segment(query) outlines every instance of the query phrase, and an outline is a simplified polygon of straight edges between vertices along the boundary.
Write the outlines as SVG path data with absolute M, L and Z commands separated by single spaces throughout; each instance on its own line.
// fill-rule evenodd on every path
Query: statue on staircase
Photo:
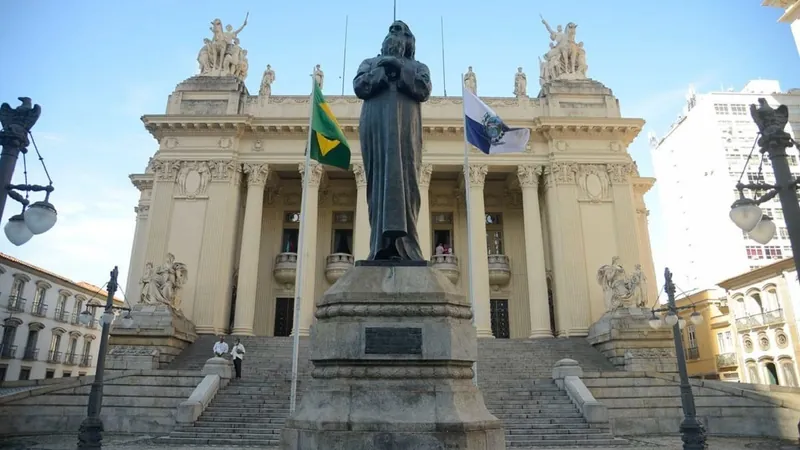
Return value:
M 151 305 L 156 304 L 164 304 L 176 311 L 181 311 L 181 303 L 179 293 L 180 290 L 187 280 L 187 268 L 185 264 L 180 262 L 175 262 L 175 257 L 172 253 L 168 253 L 166 262 L 154 269 L 153 262 L 148 262 L 145 267 L 144 274 L 140 281 L 142 285 L 140 303 Z

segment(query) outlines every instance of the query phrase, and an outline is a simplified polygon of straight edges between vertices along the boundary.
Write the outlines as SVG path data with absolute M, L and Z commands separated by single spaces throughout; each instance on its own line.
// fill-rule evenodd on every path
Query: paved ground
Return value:
M 105 450 L 211 450 L 232 450 L 252 448 L 259 448 L 265 450 L 278 450 L 271 447 L 226 447 L 168 446 L 151 444 L 149 437 L 122 436 L 106 436 L 103 442 Z M 24 437 L 0 440 L 0 449 L 5 450 L 75 450 L 77 442 L 76 434 L 71 435 Z M 709 438 L 709 450 L 793 450 L 800 449 L 795 442 L 745 438 Z M 650 436 L 648 437 L 638 437 L 631 439 L 631 445 L 623 448 L 630 449 L 646 449 L 681 450 L 682 446 L 679 438 L 670 436 Z M 534 450 L 576 450 L 562 447 L 555 448 L 539 447 Z M 604 448 L 595 448 L 595 450 L 601 450 Z M 615 450 L 621 450 L 618 446 Z

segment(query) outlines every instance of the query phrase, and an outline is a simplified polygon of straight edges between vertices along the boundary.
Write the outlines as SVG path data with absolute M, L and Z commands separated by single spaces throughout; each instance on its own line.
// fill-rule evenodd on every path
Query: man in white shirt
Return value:
M 228 353 L 229 348 L 227 343 L 224 340 L 224 336 L 220 336 L 219 341 L 214 344 L 213 351 L 216 357 L 221 357 Z
M 241 372 L 243 356 L 245 352 L 245 347 L 241 344 L 240 339 L 236 338 L 236 342 L 231 351 L 232 356 L 235 370 L 235 379 L 241 379 Z

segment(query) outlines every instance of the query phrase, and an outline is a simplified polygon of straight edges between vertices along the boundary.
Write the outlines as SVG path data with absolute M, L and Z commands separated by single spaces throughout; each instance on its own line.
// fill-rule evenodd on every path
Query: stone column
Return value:
M 417 228 L 422 253 L 424 258 L 430 260 L 432 253 L 431 218 L 430 210 L 429 191 L 431 178 L 433 167 L 431 164 L 423 164 L 420 171 L 419 182 L 420 195 L 421 199 L 421 204 L 419 212 Z
M 634 182 L 636 211 L 639 236 L 640 261 L 647 280 L 656 280 L 656 277 L 651 245 L 648 222 L 649 211 L 646 207 L 643 196 L 652 187 L 654 179 L 647 179 L 637 178 Z M 646 293 L 647 297 L 645 300 L 647 305 L 651 305 L 658 296 L 659 288 L 655 282 L 652 281 L 646 285 Z
M 553 261 L 553 285 L 557 322 L 558 337 L 566 337 L 587 336 L 590 324 L 590 309 L 588 303 L 588 286 L 586 276 L 585 256 L 579 206 L 577 200 L 576 182 L 577 164 L 566 162 L 553 162 L 545 169 L 546 191 L 545 196 Z
M 140 287 L 140 281 L 145 263 L 144 259 L 146 248 L 146 237 L 153 183 L 153 179 L 145 179 L 137 178 L 132 180 L 133 183 L 141 193 L 138 206 L 134 209 L 136 213 L 136 221 L 134 237 L 128 271 L 126 288 L 125 292 L 128 301 L 134 305 L 139 302 L 141 285 Z
M 173 198 L 176 178 L 180 165 L 180 161 L 153 160 L 146 171 L 154 174 L 154 181 L 146 235 L 144 263 L 151 262 L 155 265 L 161 264 L 166 256 L 169 231 L 173 206 Z
M 529 305 L 531 328 L 529 338 L 542 338 L 553 337 L 550 328 L 550 313 L 548 301 L 544 246 L 538 193 L 539 179 L 543 172 L 543 167 L 535 165 L 518 166 L 517 174 L 522 192 L 523 204 L 525 247 Z
M 484 188 L 485 178 L 489 168 L 485 165 L 469 165 L 470 185 L 468 191 L 470 207 L 468 219 L 471 231 L 469 238 L 472 248 L 472 260 L 468 262 L 472 281 L 475 321 L 475 325 L 478 338 L 494 338 L 491 328 L 490 307 L 490 295 L 488 257 L 486 234 L 486 223 L 484 201 Z M 469 257 L 466 248 L 462 258 Z
M 319 189 L 325 172 L 323 167 L 316 163 L 311 163 L 309 175 L 304 173 L 304 163 L 300 163 L 299 168 L 302 177 L 309 176 L 308 189 L 304 214 L 301 223 L 303 238 L 303 248 L 298 250 L 303 251 L 301 261 L 302 267 L 297 267 L 301 272 L 302 295 L 300 299 L 300 314 L 299 323 L 294 326 L 294 332 L 299 332 L 300 336 L 308 336 L 314 319 L 315 301 L 315 291 L 317 251 L 317 234 Z M 296 285 L 295 289 L 301 287 Z
M 248 164 L 243 164 L 243 170 L 247 175 L 248 186 L 243 223 L 238 275 L 233 334 L 252 336 L 253 332 L 255 307 L 258 282 L 258 274 L 264 193 L 266 183 L 269 173 L 269 168 L 267 164 Z
M 627 273 L 633 272 L 635 265 L 641 263 L 640 259 L 639 242 L 637 230 L 636 217 L 631 179 L 634 169 L 633 163 L 623 163 L 621 164 L 608 164 L 607 169 L 611 183 L 615 216 L 619 220 L 615 220 L 615 226 L 618 254 Z
M 366 174 L 362 163 L 354 163 L 353 170 L 357 187 L 357 202 L 355 216 L 354 243 L 354 258 L 356 261 L 361 260 L 365 260 L 368 256 L 370 248 L 370 228 L 368 207 L 366 195 Z

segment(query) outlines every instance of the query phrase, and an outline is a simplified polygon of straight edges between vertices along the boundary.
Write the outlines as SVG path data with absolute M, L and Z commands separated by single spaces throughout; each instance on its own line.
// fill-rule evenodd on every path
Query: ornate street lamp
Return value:
M 102 446 L 102 439 L 103 425 L 100 415 L 102 405 L 104 369 L 105 359 L 107 351 L 110 327 L 115 317 L 114 310 L 121 310 L 127 312 L 123 319 L 126 326 L 131 325 L 130 308 L 114 306 L 113 302 L 117 287 L 118 269 L 115 265 L 106 288 L 108 293 L 104 312 L 101 318 L 102 328 L 100 346 L 98 353 L 96 372 L 90 389 L 87 417 L 80 425 L 77 449 L 101 450 Z M 80 322 L 85 325 L 91 322 L 92 315 L 87 309 L 80 314 Z
M 702 423 L 697 419 L 696 410 L 693 394 L 689 381 L 681 333 L 682 326 L 678 314 L 680 310 L 694 309 L 694 305 L 690 305 L 678 307 L 675 302 L 675 292 L 676 288 L 672 280 L 672 272 L 666 267 L 665 272 L 665 288 L 668 298 L 667 306 L 657 309 L 653 309 L 649 323 L 652 328 L 656 329 L 661 327 L 665 323 L 673 328 L 673 336 L 680 381 L 681 400 L 684 417 L 680 424 L 680 429 L 684 450 L 707 450 L 705 429 Z M 703 320 L 702 316 L 695 310 L 690 317 L 690 321 L 696 325 L 702 324 Z M 666 313 L 663 318 L 655 313 Z
M 7 196 L 22 204 L 22 212 L 10 218 L 4 229 L 6 235 L 10 242 L 18 246 L 24 244 L 35 235 L 44 233 L 53 227 L 58 219 L 55 207 L 49 202 L 49 198 L 54 189 L 52 181 L 30 130 L 38 120 L 41 110 L 40 105 L 33 105 L 29 97 L 20 97 L 21 105 L 13 109 L 6 103 L 0 104 L 0 123 L 3 127 L 0 131 L 0 145 L 2 145 L 2 154 L 0 158 L 0 207 L 0 221 L 3 214 Z M 48 180 L 48 186 L 28 184 L 26 155 L 29 142 L 33 144 Z M 20 152 L 23 156 L 25 179 L 23 184 L 17 185 L 11 184 L 17 160 Z M 45 199 L 30 204 L 29 197 L 30 192 L 40 192 L 45 191 Z M 24 196 L 19 192 L 25 192 Z
M 788 160 L 787 149 L 798 145 L 785 130 L 789 117 L 787 105 L 781 105 L 773 109 L 764 98 L 758 98 L 759 106 L 750 105 L 751 115 L 759 130 L 759 137 L 757 141 L 760 154 L 769 156 L 775 178 L 775 184 L 759 183 L 740 183 L 746 169 L 746 164 L 736 186 L 740 197 L 731 206 L 730 217 L 733 222 L 759 244 L 767 244 L 775 235 L 775 224 L 769 216 L 765 215 L 759 205 L 778 196 L 783 210 L 796 268 L 800 268 L 800 206 L 797 193 L 799 180 L 792 175 Z M 744 189 L 752 191 L 754 198 L 746 198 Z M 758 166 L 760 175 L 762 166 Z

